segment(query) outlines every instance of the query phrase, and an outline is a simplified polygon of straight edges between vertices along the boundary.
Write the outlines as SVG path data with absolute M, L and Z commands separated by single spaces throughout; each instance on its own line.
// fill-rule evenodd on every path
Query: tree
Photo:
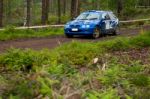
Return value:
M 48 23 L 48 18 L 49 14 L 48 16 L 49 12 L 49 0 L 42 0 L 42 14 L 41 21 L 43 25 L 44 25 Z
M 58 14 L 58 23 L 62 22 L 61 21 L 61 7 L 60 0 L 57 0 L 58 4 L 58 12 L 57 10 Z
M 75 10 L 74 12 L 75 8 L 74 5 L 76 0 L 71 0 L 71 19 L 73 19 L 75 15 Z
M 120 16 L 123 9 L 123 1 L 121 0 L 117 0 L 117 10 L 118 16 Z
M 0 27 L 4 26 L 3 25 L 3 0 L 0 0 Z
M 31 0 L 27 0 L 27 13 L 26 22 L 27 20 L 26 26 L 30 26 L 31 14 Z
M 77 8 L 77 12 L 76 16 L 80 14 L 80 10 L 81 2 L 80 0 L 77 0 L 77 6 L 76 4 Z
M 77 16 L 80 12 L 80 1 L 78 0 L 71 0 L 71 17 L 72 19 Z
M 63 15 L 67 14 L 66 13 L 66 0 L 63 0 Z

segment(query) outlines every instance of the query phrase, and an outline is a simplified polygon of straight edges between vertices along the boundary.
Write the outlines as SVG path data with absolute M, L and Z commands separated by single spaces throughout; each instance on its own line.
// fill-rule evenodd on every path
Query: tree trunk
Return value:
M 45 1 L 47 0 L 42 0 L 42 19 L 41 17 L 42 21 L 41 19 L 43 25 L 47 23 L 46 22 L 45 9 L 46 4 Z
M 0 0 L 0 27 L 4 26 L 3 25 L 3 0 Z
M 117 0 L 117 10 L 118 16 L 122 16 L 121 15 L 123 8 L 123 1 L 121 0 Z
M 78 16 L 80 13 L 80 8 L 81 4 L 80 0 L 77 0 L 77 5 L 75 6 L 77 6 L 76 10 L 77 10 L 76 16 Z
M 80 12 L 80 0 L 71 0 L 71 17 L 72 19 L 77 16 Z
M 9 25 L 10 23 L 11 25 L 12 20 L 11 19 L 12 17 L 11 8 L 12 10 L 11 6 L 12 4 L 10 3 L 13 3 L 8 0 L 7 0 L 3 3 L 5 4 L 5 9 L 6 7 L 5 12 L 7 12 L 6 17 L 7 20 L 4 22 Z
M 46 10 L 45 8 L 46 12 L 46 22 L 48 23 L 49 11 L 49 7 L 50 3 L 49 5 L 50 1 L 48 0 L 46 0 Z
M 66 0 L 63 0 L 63 15 L 67 14 L 66 13 Z
M 49 14 L 48 16 L 49 10 L 49 0 L 42 0 L 42 14 L 41 21 L 43 25 L 47 24 L 48 22 L 48 18 Z
M 27 20 L 26 26 L 30 26 L 31 16 L 31 0 L 27 0 L 27 13 L 26 22 Z
M 58 12 L 57 10 L 58 14 L 58 24 L 61 23 L 61 9 L 60 0 L 58 0 Z
M 76 0 L 71 0 L 71 19 L 73 19 L 75 15 L 74 7 L 75 1 Z

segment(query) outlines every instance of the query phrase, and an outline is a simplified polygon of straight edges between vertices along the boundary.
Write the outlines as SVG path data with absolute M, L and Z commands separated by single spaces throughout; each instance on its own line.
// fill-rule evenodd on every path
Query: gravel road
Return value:
M 4 41 L 0 41 L 0 53 L 4 52 L 8 49 L 12 47 L 15 48 L 19 48 L 23 49 L 30 48 L 36 50 L 40 50 L 44 48 L 46 48 L 51 49 L 56 47 L 64 43 L 73 41 L 73 40 L 77 41 L 86 42 L 95 42 L 105 40 L 116 38 L 116 36 L 112 36 L 108 35 L 109 36 L 98 38 L 100 39 L 93 39 L 86 37 L 79 37 L 71 38 L 67 38 L 64 36 L 51 37 L 41 38 L 34 38 L 22 39 L 12 40 Z M 119 35 L 117 36 L 132 36 L 136 35 L 140 33 L 141 29 L 148 31 L 150 31 L 150 24 L 149 26 L 145 26 L 138 28 L 131 29 L 127 29 L 123 28 L 119 30 Z

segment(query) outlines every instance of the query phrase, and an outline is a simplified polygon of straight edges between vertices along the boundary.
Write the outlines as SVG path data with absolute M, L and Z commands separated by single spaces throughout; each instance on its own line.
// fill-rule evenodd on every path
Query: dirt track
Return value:
M 104 37 L 97 39 L 96 40 L 85 37 L 76 37 L 71 39 L 67 38 L 64 36 L 56 36 L 58 37 L 54 37 L 38 38 L 22 39 L 14 40 L 4 41 L 0 41 L 0 53 L 3 52 L 5 52 L 5 50 L 11 48 L 11 47 L 16 48 L 22 48 L 20 49 L 30 48 L 36 50 L 40 50 L 44 48 L 46 48 L 51 49 L 56 47 L 66 42 L 71 42 L 73 40 L 84 42 L 94 42 L 103 40 L 112 39 L 116 37 L 117 36 L 110 36 Z M 137 35 L 141 30 L 141 28 L 143 28 L 143 30 L 150 30 L 150 26 L 143 26 L 145 27 L 131 29 L 120 29 L 119 31 L 120 35 L 118 36 L 130 36 Z

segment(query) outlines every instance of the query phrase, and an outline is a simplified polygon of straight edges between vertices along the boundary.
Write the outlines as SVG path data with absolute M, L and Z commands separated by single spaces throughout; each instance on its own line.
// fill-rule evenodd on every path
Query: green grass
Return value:
M 59 99 L 76 97 L 92 99 L 121 99 L 119 98 L 136 99 L 140 98 L 142 99 L 146 99 L 150 97 L 150 81 L 149 70 L 150 72 L 149 62 L 145 64 L 141 63 L 140 57 L 135 60 L 130 58 L 130 55 L 126 56 L 121 56 L 113 54 L 116 52 L 126 53 L 126 52 L 138 49 L 149 48 L 150 46 L 150 32 L 147 32 L 134 37 L 126 38 L 120 37 L 113 40 L 103 41 L 95 43 L 83 43 L 74 41 L 70 43 L 65 44 L 52 50 L 48 50 L 36 51 L 29 49 L 24 50 L 16 49 L 10 49 L 6 52 L 0 55 L 0 70 L 5 72 L 1 72 L 0 77 L 2 84 L 0 87 L 5 86 L 5 87 L 0 95 L 4 99 L 8 98 L 13 99 L 18 99 L 22 98 L 31 99 L 38 97 L 44 98 L 49 97 L 50 99 L 56 97 Z M 99 58 L 98 62 L 94 65 L 93 61 L 94 58 Z M 127 59 L 125 62 L 121 63 L 123 59 Z
M 4 31 L 0 31 L 0 39 L 1 41 L 8 40 L 18 39 L 25 38 L 32 38 L 45 37 L 54 36 L 63 35 L 64 31 L 63 32 L 63 28 L 50 28 L 52 27 L 45 29 L 28 29 L 24 30 L 14 29 L 14 27 L 7 27 Z

